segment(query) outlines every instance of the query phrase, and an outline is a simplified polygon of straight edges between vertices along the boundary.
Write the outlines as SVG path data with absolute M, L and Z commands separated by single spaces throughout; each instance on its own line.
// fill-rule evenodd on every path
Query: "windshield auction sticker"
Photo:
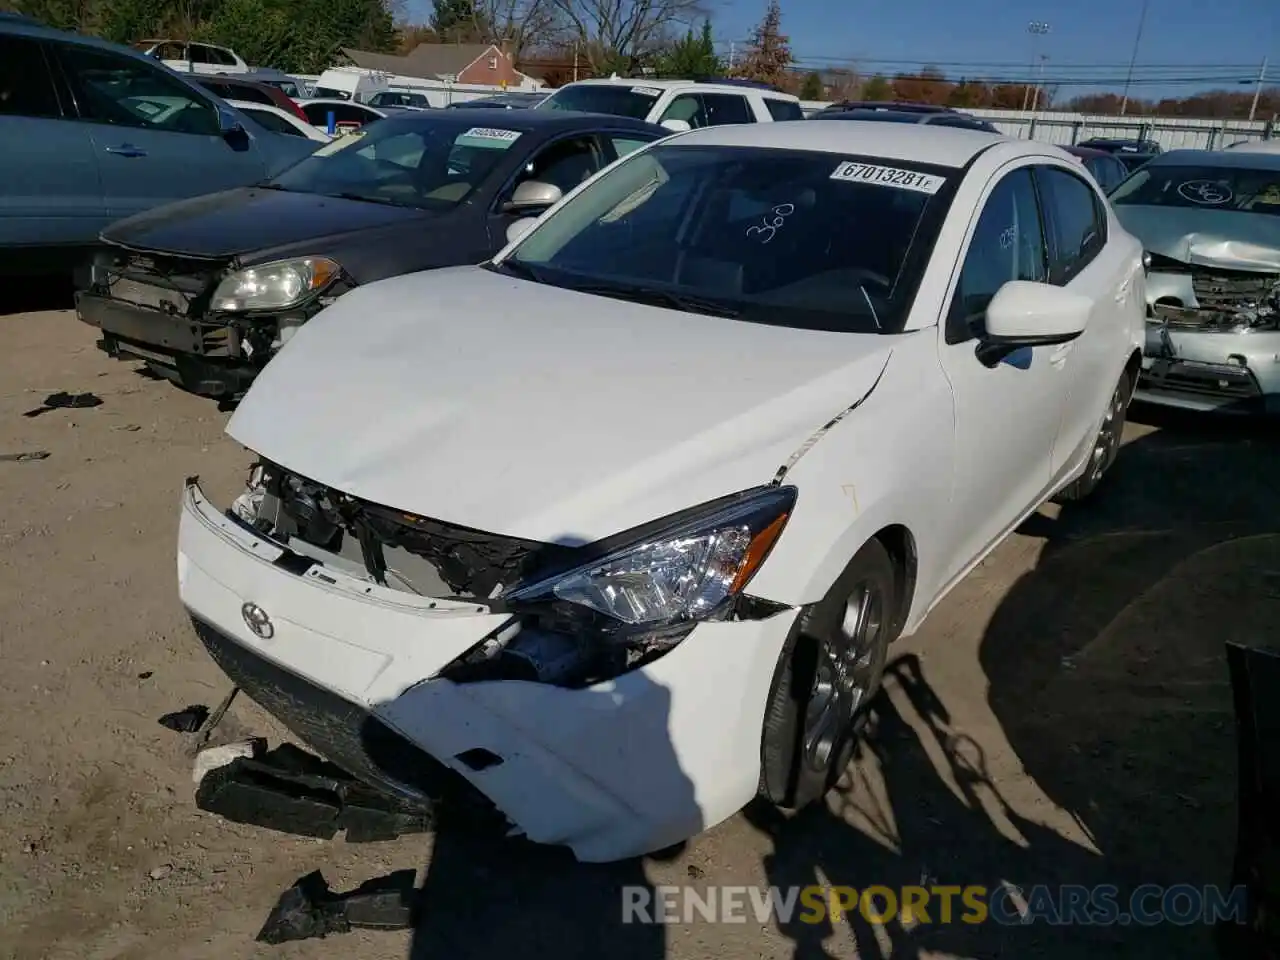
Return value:
M 522 133 L 517 131 L 502 129 L 473 127 L 461 136 L 466 138 L 508 142 L 512 142 L 518 139 Z
M 831 179 L 845 181 L 887 186 L 935 195 L 946 182 L 942 177 L 897 168 L 847 161 L 840 164 L 831 175 Z
M 662 89 L 644 86 L 634 86 L 630 88 L 630 93 L 649 96 L 660 96 L 662 92 L 661 90 Z

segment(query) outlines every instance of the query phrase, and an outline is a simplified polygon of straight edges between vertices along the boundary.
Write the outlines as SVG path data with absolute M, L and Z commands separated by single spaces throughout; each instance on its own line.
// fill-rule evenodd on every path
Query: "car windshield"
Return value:
M 465 201 L 490 175 L 523 134 L 518 130 L 477 127 L 461 117 L 445 114 L 436 120 L 379 120 L 323 146 L 269 182 L 276 189 L 439 210 L 452 208 Z
M 1117 206 L 1150 206 L 1210 209 L 1280 215 L 1280 170 L 1171 164 L 1148 164 L 1131 176 L 1111 194 L 1110 201 Z
M 578 86 L 567 86 L 557 91 L 538 105 L 537 109 L 576 111 L 623 116 L 639 119 L 645 119 L 661 95 L 661 90 L 639 86 L 626 87 L 622 85 L 586 84 Z
M 595 181 L 536 228 L 495 269 L 553 285 L 674 308 L 798 328 L 859 332 L 900 330 L 949 198 L 952 169 L 796 150 L 672 144 L 640 151 Z
M 319 87 L 314 88 L 313 95 L 313 99 L 335 99 L 348 100 L 352 98 L 349 92 L 333 88 Z

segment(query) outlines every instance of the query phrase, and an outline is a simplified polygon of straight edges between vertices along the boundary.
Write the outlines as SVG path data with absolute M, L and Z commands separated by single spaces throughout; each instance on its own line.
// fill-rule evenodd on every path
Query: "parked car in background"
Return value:
M 494 108 L 509 109 L 529 109 L 537 106 L 547 99 L 550 94 L 536 93 L 504 93 L 491 96 L 462 101 L 454 101 L 447 106 L 451 109 L 490 109 Z
M 375 107 L 397 107 L 411 109 L 428 109 L 432 106 L 424 93 L 390 90 L 375 93 L 367 101 L 368 105 Z
M 316 81 L 312 89 L 311 97 L 318 99 L 331 99 L 364 102 L 377 93 L 389 89 L 389 83 L 384 75 L 371 75 L 368 71 L 344 67 L 336 67 L 325 70 Z
M 7 273 L 60 270 L 77 260 L 109 222 L 160 204 L 201 193 L 257 182 L 280 171 L 314 149 L 310 141 L 273 134 L 174 71 L 129 48 L 50 28 L 22 18 L 0 16 L 0 193 L 0 268 Z
M 991 133 L 998 133 L 997 128 L 989 122 L 954 110 L 898 110 L 882 108 L 867 108 L 860 107 L 831 113 L 823 112 L 810 119 L 885 122 L 920 124 L 976 130 Z
M 406 112 L 319 147 L 310 157 L 262 185 L 198 198 L 113 224 L 105 231 L 92 289 L 78 297 L 80 318 L 102 329 L 101 349 L 122 359 L 139 360 L 195 392 L 218 396 L 237 396 L 300 324 L 349 289 L 402 273 L 485 260 L 505 244 L 507 227 L 520 218 L 540 213 L 614 159 L 668 133 L 662 128 L 625 118 L 527 111 L 449 111 Z
M 1124 227 L 1142 241 L 1150 261 L 1147 288 L 1149 315 L 1139 397 L 1150 402 L 1206 411 L 1280 413 L 1280 257 L 1280 155 L 1234 150 L 1218 152 L 1179 150 L 1156 156 L 1111 194 L 1111 202 Z
M 1142 248 L 1117 223 L 1095 182 L 1054 146 L 926 125 L 820 122 L 705 129 L 671 137 L 627 158 L 565 200 L 488 264 L 404 276 L 350 292 L 303 329 L 263 372 L 229 421 L 228 434 L 260 458 L 242 495 L 222 510 L 191 479 L 183 492 L 178 547 L 179 594 L 200 640 L 231 681 L 316 751 L 380 790 L 428 805 L 449 780 L 482 793 L 530 841 L 568 846 L 581 861 L 614 861 L 669 847 L 724 820 L 756 797 L 793 809 L 819 801 L 845 770 L 895 638 L 912 634 L 951 589 L 1047 498 L 1081 499 L 1097 489 L 1115 459 L 1142 344 Z
M 227 101 L 244 101 L 272 105 L 293 114 L 301 120 L 306 121 L 307 117 L 296 102 L 281 89 L 275 86 L 238 78 L 222 76 L 193 76 L 193 81 Z
M 307 85 L 301 80 L 287 76 L 266 75 L 255 72 L 250 78 L 260 83 L 277 88 L 292 99 L 298 100 L 308 98 Z
M 1079 159 L 1105 192 L 1109 192 L 1129 175 L 1129 171 L 1120 160 L 1111 153 L 1086 147 L 1076 146 L 1067 146 L 1062 148 Z
M 1228 149 L 1248 153 L 1280 153 L 1280 140 L 1271 139 L 1269 140 L 1241 141 L 1231 145 Z
M 299 102 L 299 107 L 306 120 L 322 130 L 327 130 L 329 117 L 332 113 L 337 130 L 358 129 L 364 125 L 381 119 L 396 111 L 396 108 L 384 107 L 373 107 L 358 103 L 337 99 L 312 99 Z
M 743 85 L 683 80 L 637 80 L 616 78 L 575 81 L 552 92 L 536 109 L 581 111 L 626 116 L 661 124 L 669 129 L 679 131 L 717 125 L 803 119 L 798 98 L 758 84 Z
M 133 44 L 134 48 L 146 55 L 160 61 L 175 71 L 205 74 L 234 73 L 246 73 L 252 69 L 239 55 L 229 48 L 206 43 L 171 40 L 143 40 Z
M 1078 146 L 1112 153 L 1125 167 L 1131 173 L 1162 153 L 1163 149 L 1156 141 L 1135 139 L 1095 138 L 1081 142 Z
M 230 100 L 229 103 L 243 114 L 249 117 L 264 129 L 279 134 L 299 137 L 320 143 L 330 142 L 332 137 L 309 122 L 306 118 L 272 105 Z

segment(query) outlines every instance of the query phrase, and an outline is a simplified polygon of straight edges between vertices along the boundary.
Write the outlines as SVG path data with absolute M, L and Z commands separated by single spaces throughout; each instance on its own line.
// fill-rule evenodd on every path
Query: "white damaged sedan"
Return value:
M 1142 253 L 1073 157 L 1051 146 L 932 126 L 816 121 L 703 128 L 642 148 L 571 192 L 488 264 L 399 277 L 354 290 L 307 324 L 255 382 L 227 429 L 259 458 L 244 494 L 225 510 L 211 504 L 193 479 L 183 493 L 178 561 L 181 598 L 209 652 L 233 680 L 315 750 L 370 784 L 407 800 L 427 800 L 443 781 L 465 781 L 532 841 L 568 845 L 582 861 L 608 861 L 664 848 L 727 818 L 758 794 L 789 808 L 820 798 L 845 764 L 892 641 L 915 630 L 936 603 L 1030 513 L 1051 497 L 1078 499 L 1093 491 L 1118 453 L 1126 409 L 1141 364 L 1146 300 Z

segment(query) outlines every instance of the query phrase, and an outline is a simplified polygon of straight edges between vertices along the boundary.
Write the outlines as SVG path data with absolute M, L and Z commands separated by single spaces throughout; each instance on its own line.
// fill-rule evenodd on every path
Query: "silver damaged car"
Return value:
M 1148 319 L 1143 371 L 1136 399 L 1203 411 L 1280 413 L 1280 154 L 1237 151 L 1214 152 L 1183 150 L 1158 155 L 1115 189 L 1110 198 L 1122 225 L 1145 244 L 1148 266 Z

